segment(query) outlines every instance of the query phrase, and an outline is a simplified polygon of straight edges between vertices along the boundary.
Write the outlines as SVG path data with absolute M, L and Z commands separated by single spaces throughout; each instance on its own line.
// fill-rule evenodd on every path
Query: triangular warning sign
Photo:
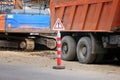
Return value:
M 53 30 L 58 30 L 58 31 L 62 30 L 66 30 L 65 29 L 60 19 L 58 18 L 53 27 Z

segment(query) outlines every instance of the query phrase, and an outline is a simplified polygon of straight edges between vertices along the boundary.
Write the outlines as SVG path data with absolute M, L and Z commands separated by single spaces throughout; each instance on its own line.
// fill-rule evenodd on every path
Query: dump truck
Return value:
M 103 60 L 106 55 L 111 59 L 113 59 L 113 56 L 116 56 L 119 61 L 120 59 L 120 17 L 120 0 L 50 0 L 51 18 L 51 29 L 58 18 L 59 18 L 63 24 L 65 28 L 65 30 L 61 31 L 62 39 L 62 54 L 61 56 L 63 60 L 71 61 L 76 59 L 76 56 L 79 61 L 80 62 L 86 64 L 93 63 L 97 63 L 103 61 Z
M 55 35 L 50 29 L 50 14 L 48 10 L 44 9 L 41 8 L 44 6 L 41 6 L 35 3 L 33 4 L 30 3 L 30 1 L 23 4 L 23 3 L 20 2 L 23 0 L 1 0 L 0 3 L 0 47 L 7 48 L 18 48 L 27 51 L 32 51 L 39 45 L 40 47 L 45 46 L 50 49 L 55 49 L 56 47 L 56 40 L 54 36 Z M 15 1 L 17 2 L 12 2 Z

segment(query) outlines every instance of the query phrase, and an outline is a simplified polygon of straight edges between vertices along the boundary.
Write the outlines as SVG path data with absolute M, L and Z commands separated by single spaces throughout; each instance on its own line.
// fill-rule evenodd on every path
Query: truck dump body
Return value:
M 50 5 L 51 3 L 51 26 L 53 26 L 58 17 L 59 18 L 60 18 L 63 23 L 64 27 L 65 25 L 65 30 L 68 31 L 81 31 L 85 32 L 83 31 L 90 32 L 109 32 L 114 30 L 115 31 L 119 30 L 120 22 L 120 0 L 51 0 Z

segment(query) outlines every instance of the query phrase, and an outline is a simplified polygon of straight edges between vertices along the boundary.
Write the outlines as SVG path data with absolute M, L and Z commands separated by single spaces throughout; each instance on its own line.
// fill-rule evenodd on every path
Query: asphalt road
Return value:
M 120 76 L 119 75 L 109 74 L 105 74 L 93 72 L 82 71 L 82 73 L 79 71 L 72 71 L 71 69 L 71 71 L 66 69 L 62 70 L 55 70 L 51 68 L 53 67 L 49 68 L 47 68 L 33 67 L 24 65 L 20 66 L 22 65 L 12 65 L 4 64 L 0 64 L 0 80 L 120 80 Z

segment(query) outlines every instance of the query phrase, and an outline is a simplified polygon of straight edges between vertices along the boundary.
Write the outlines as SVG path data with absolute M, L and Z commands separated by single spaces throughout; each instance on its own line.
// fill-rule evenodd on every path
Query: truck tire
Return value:
M 21 49 L 25 51 L 33 51 L 35 47 L 35 44 L 33 39 L 28 39 L 26 38 L 25 40 L 21 41 L 20 46 Z
M 89 37 L 83 37 L 78 41 L 77 48 L 77 56 L 80 63 L 89 64 L 94 62 L 96 58 L 96 55 L 94 54 L 92 54 L 92 46 L 91 41 Z
M 120 54 L 119 50 L 120 52 L 119 48 L 115 50 L 114 49 L 115 56 L 118 60 L 120 63 Z
M 76 57 L 76 43 L 74 39 L 70 36 L 66 36 L 62 38 L 62 52 L 61 56 L 63 60 L 70 61 L 74 60 Z
M 119 62 L 120 62 L 120 54 L 119 54 L 116 56 Z

